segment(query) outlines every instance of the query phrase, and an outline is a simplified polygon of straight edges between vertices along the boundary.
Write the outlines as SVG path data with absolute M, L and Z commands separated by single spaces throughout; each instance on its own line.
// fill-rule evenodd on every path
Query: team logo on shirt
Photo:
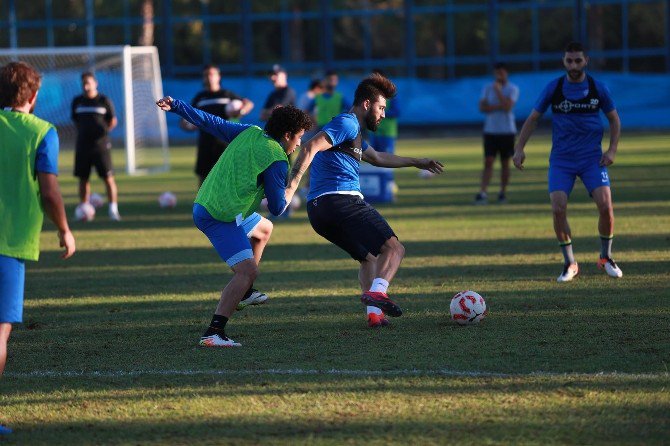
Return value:
M 566 99 L 559 103 L 557 109 L 564 113 L 568 113 L 574 110 L 598 110 L 599 100 L 595 98 L 591 99 L 589 103 L 585 103 L 573 102 Z

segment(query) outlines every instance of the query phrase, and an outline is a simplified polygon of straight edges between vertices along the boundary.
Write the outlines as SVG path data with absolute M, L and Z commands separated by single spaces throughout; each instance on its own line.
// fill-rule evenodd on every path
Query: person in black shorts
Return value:
M 510 175 L 510 160 L 514 154 L 514 149 L 516 129 L 515 116 L 513 110 L 519 96 L 519 88 L 508 79 L 508 71 L 506 65 L 501 62 L 493 66 L 494 81 L 486 85 L 482 91 L 479 104 L 480 111 L 485 114 L 484 135 L 484 166 L 481 177 L 480 191 L 475 198 L 475 204 L 488 204 L 487 189 L 492 176 L 495 159 L 500 153 L 501 165 L 501 184 L 497 203 L 506 203 L 507 199 L 506 192 Z
M 109 207 L 109 218 L 114 221 L 120 221 L 117 199 L 118 192 L 113 173 L 113 168 L 111 156 L 111 143 L 108 133 L 118 125 L 113 104 L 109 98 L 98 92 L 98 83 L 93 73 L 86 72 L 81 75 L 83 94 L 73 98 L 71 109 L 71 116 L 77 128 L 74 175 L 79 178 L 79 196 L 81 204 L 89 202 L 90 196 L 90 185 L 89 180 L 91 167 L 95 167 L 98 175 L 105 183 Z
M 360 185 L 360 163 L 364 161 L 379 167 L 396 168 L 413 166 L 437 174 L 443 172 L 443 165 L 438 161 L 426 158 L 421 159 L 397 156 L 391 153 L 379 152 L 363 141 L 362 130 L 375 131 L 384 117 L 387 100 L 395 96 L 397 87 L 388 79 L 376 72 L 359 83 L 354 96 L 354 104 L 348 112 L 337 115 L 303 146 L 291 172 L 289 187 L 295 190 L 307 168 L 311 169 L 311 177 L 307 207 L 308 218 L 314 230 L 320 235 L 345 251 L 360 264 L 358 278 L 362 293 L 361 301 L 365 306 L 369 328 L 389 325 L 384 313 L 396 318 L 402 314 L 402 309 L 389 298 L 387 290 L 401 263 L 405 250 L 392 229 L 383 217 L 364 200 Z
M 232 91 L 221 88 L 221 77 L 219 68 L 214 65 L 206 65 L 203 70 L 203 82 L 204 90 L 198 92 L 191 102 L 191 106 L 224 119 L 234 121 L 241 116 L 248 114 L 254 108 L 254 103 L 246 98 L 242 98 Z M 197 146 L 197 156 L 195 168 L 195 172 L 199 179 L 199 187 L 201 185 L 226 148 L 228 144 L 206 132 L 199 129 Z M 194 131 L 198 129 L 187 121 L 182 119 L 180 123 L 181 128 L 188 131 Z

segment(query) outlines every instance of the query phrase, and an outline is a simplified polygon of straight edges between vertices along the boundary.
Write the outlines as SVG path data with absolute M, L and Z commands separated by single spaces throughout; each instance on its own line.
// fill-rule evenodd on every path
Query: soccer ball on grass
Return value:
M 451 319 L 460 325 L 471 325 L 479 323 L 487 314 L 486 304 L 484 298 L 474 291 L 462 291 L 453 296 L 450 306 Z
M 159 196 L 158 201 L 160 207 L 163 208 L 174 208 L 177 204 L 177 199 L 176 195 L 170 192 L 164 192 Z
M 76 221 L 80 221 L 89 222 L 94 220 L 96 212 L 94 206 L 87 202 L 81 203 L 75 208 L 74 216 Z
M 96 209 L 98 209 L 102 207 L 104 203 L 104 199 L 100 194 L 96 193 L 92 193 L 89 200 L 90 204 Z

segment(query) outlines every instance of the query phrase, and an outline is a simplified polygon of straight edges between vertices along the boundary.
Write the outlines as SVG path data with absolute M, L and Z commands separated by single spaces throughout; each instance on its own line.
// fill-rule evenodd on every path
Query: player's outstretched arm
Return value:
M 195 108 L 183 101 L 167 96 L 155 102 L 161 110 L 174 112 L 193 125 L 201 129 L 226 142 L 229 142 L 243 130 L 247 128 L 248 125 L 230 122 L 219 117 Z
M 516 168 L 523 171 L 523 164 L 525 160 L 525 145 L 536 128 L 539 120 L 542 115 L 537 110 L 533 110 L 524 123 L 515 146 L 513 158 L 513 162 Z
M 293 196 L 298 187 L 303 176 L 309 167 L 315 155 L 320 151 L 329 149 L 333 144 L 326 132 L 320 131 L 306 143 L 302 146 L 298 155 L 294 163 L 289 176 L 285 193 L 286 202 L 290 203 Z
M 65 250 L 61 256 L 64 260 L 70 257 L 75 253 L 75 239 L 69 228 L 56 174 L 48 173 L 38 172 L 38 180 L 43 207 L 47 215 L 53 223 L 57 226 L 60 245 Z
M 443 172 L 444 165 L 439 161 L 426 158 L 421 158 L 403 157 L 384 152 L 379 152 L 368 146 L 368 148 L 362 152 L 362 160 L 378 167 L 398 168 L 401 167 L 415 167 L 423 170 L 427 170 L 438 175 Z
M 615 109 L 606 114 L 606 116 L 609 122 L 610 140 L 609 147 L 607 151 L 603 153 L 600 162 L 600 166 L 608 166 L 613 164 L 617 152 L 621 129 L 621 122 L 618 113 Z

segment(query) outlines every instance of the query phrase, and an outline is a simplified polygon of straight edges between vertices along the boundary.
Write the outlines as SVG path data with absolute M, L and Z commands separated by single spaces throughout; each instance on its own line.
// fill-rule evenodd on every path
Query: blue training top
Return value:
M 567 75 L 550 82 L 545 88 L 533 108 L 540 113 L 544 113 L 553 102 L 559 102 L 552 107 L 552 148 L 549 160 L 577 161 L 592 158 L 600 158 L 602 151 L 601 145 L 604 129 L 599 110 L 606 114 L 616 109 L 609 90 L 603 83 L 594 80 L 588 76 L 581 82 L 575 83 L 567 81 Z M 595 92 L 591 91 L 589 78 L 595 88 Z M 561 90 L 557 90 L 559 83 L 563 83 Z
M 310 167 L 310 189 L 306 199 L 310 200 L 326 194 L 341 193 L 353 193 L 362 196 L 360 185 L 359 175 L 362 152 L 368 148 L 368 144 L 362 140 L 360 125 L 354 113 L 342 113 L 334 118 L 321 129 L 331 140 L 333 147 L 325 151 L 317 152 Z
M 195 108 L 183 101 L 175 99 L 173 105 L 172 111 L 173 111 L 195 125 L 202 130 L 226 142 L 230 142 L 241 133 L 248 128 L 252 126 L 251 124 L 243 124 L 229 121 Z M 288 168 L 287 162 L 283 161 L 274 161 L 262 174 L 262 178 L 258 178 L 258 183 L 263 182 L 265 192 L 268 202 L 268 209 L 274 215 L 279 215 L 286 209 L 285 190 L 287 182 Z
M 47 131 L 47 132 L 37 148 L 35 167 L 37 172 L 53 174 L 58 175 L 58 169 L 59 141 L 55 127 Z

